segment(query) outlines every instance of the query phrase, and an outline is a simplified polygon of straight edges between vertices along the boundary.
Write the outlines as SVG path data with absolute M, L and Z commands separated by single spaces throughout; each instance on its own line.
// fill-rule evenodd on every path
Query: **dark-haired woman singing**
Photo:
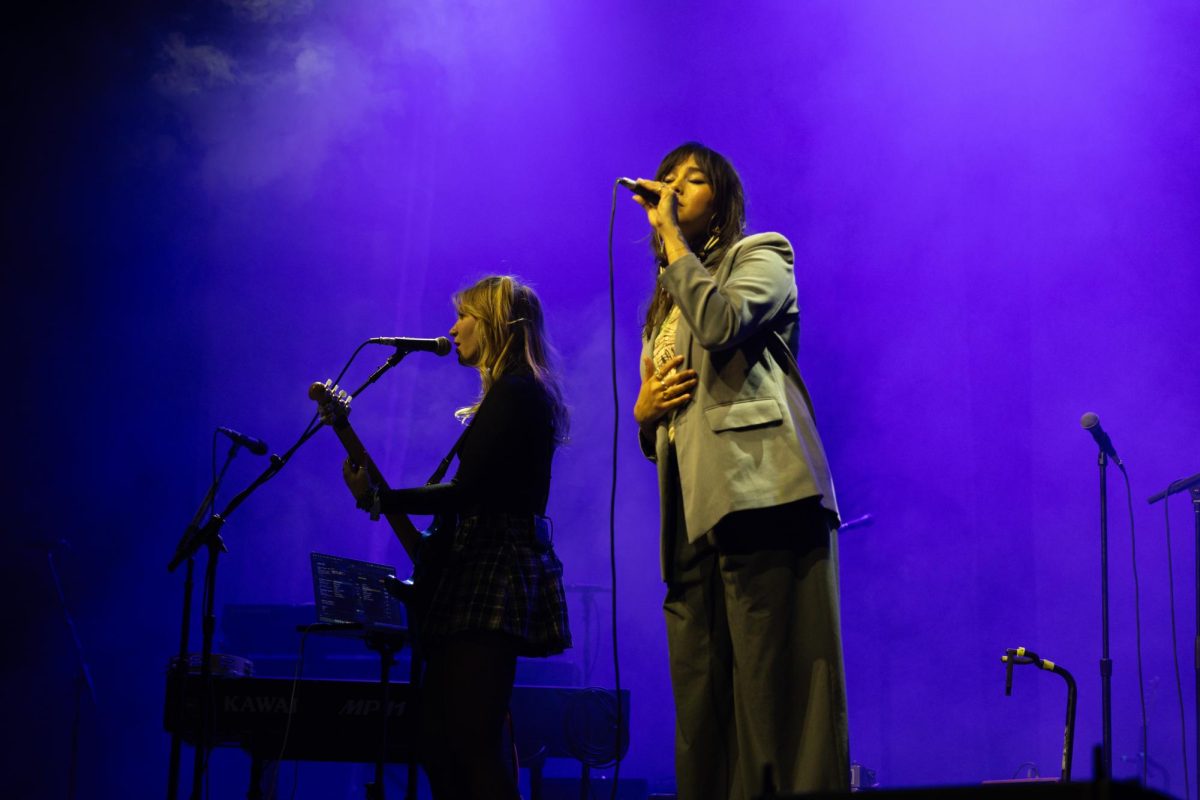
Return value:
M 366 470 L 347 461 L 343 474 L 360 507 L 407 514 L 456 514 L 458 521 L 453 531 L 421 618 L 420 635 L 426 661 L 417 749 L 436 798 L 517 798 L 516 789 L 502 755 L 502 732 L 514 679 L 517 656 L 550 656 L 570 646 L 562 572 L 542 518 L 547 506 L 553 452 L 567 434 L 567 414 L 550 361 L 540 301 L 532 289 L 511 277 L 493 275 L 454 296 L 457 319 L 450 331 L 460 364 L 478 369 L 483 387 L 479 399 L 457 413 L 469 426 L 457 448 L 459 468 L 450 482 L 390 491 L 372 488 Z
M 667 154 L 653 179 L 637 183 L 659 197 L 657 202 L 634 196 L 647 213 L 658 275 L 643 331 L 642 383 L 634 410 L 645 455 L 657 463 L 661 509 L 662 570 L 667 589 L 664 603 L 676 713 L 676 773 L 680 798 L 749 798 L 761 794 L 767 766 L 779 791 L 846 790 L 849 782 L 848 729 L 837 589 L 836 529 L 838 518 L 833 486 L 807 392 L 794 357 L 798 342 L 798 311 L 792 247 L 779 233 L 744 235 L 744 194 L 738 174 L 722 155 L 697 143 L 687 143 Z

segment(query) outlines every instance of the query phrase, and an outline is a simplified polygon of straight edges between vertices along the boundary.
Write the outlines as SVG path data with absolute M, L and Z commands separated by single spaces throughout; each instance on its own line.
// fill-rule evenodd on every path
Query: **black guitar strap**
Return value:
M 454 458 L 457 454 L 467 434 L 470 430 L 470 425 L 467 425 L 450 450 L 427 481 L 426 485 L 436 484 L 441 482 Z

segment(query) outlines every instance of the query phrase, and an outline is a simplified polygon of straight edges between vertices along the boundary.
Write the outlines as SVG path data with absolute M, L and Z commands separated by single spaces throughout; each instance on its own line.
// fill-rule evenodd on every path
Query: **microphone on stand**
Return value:
M 434 339 L 402 337 L 376 337 L 367 339 L 367 343 L 392 346 L 405 353 L 420 351 L 431 352 L 439 356 L 445 356 L 451 352 L 451 343 L 447 337 L 438 337 Z
M 634 179 L 622 177 L 617 179 L 617 183 L 626 188 L 651 204 L 656 205 L 660 202 L 660 194 L 652 190 L 638 184 Z
M 268 447 L 264 441 L 241 433 L 226 427 L 219 426 L 215 429 L 229 438 L 237 444 L 243 446 L 250 452 L 255 455 L 266 455 Z
M 1111 459 L 1120 468 L 1124 471 L 1123 463 L 1117 454 L 1109 436 L 1101 427 L 1098 415 L 1092 412 L 1086 412 L 1081 419 L 1081 426 L 1091 434 L 1101 451 Z

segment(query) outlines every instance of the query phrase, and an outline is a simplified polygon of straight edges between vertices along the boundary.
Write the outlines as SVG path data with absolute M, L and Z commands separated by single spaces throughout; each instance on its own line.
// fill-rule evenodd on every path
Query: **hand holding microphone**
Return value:
M 662 257 L 667 265 L 692 251 L 679 219 L 679 191 L 668 183 L 641 179 L 619 178 L 618 182 L 634 193 L 633 199 L 646 210 L 648 221 L 657 235 L 662 247 Z
M 652 184 L 657 183 L 644 180 L 645 179 L 634 179 L 623 177 L 617 179 L 617 183 L 626 188 L 634 194 L 635 198 L 639 198 L 655 206 L 658 205 L 661 199 L 661 188 L 652 188 Z
M 678 198 L 675 191 L 666 183 L 643 179 L 619 178 L 617 182 L 634 193 L 633 200 L 649 212 L 651 225 L 661 231 L 662 223 L 666 221 L 678 228 L 677 213 Z

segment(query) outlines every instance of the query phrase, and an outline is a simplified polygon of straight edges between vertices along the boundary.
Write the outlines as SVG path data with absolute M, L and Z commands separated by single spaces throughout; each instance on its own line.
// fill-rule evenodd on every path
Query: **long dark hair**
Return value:
M 714 254 L 721 255 L 745 236 L 745 200 L 741 179 L 733 166 L 724 156 L 699 142 L 689 141 L 675 148 L 664 157 L 655 174 L 655 179 L 661 181 L 692 156 L 712 185 L 714 196 L 714 215 L 708 229 L 706 242 L 688 242 L 702 261 Z M 674 304 L 668 293 L 657 282 L 648 307 L 643 332 L 644 338 L 651 338 Z M 651 246 L 657 271 L 667 266 L 665 247 L 655 232 L 651 238 Z
M 546 336 L 541 304 L 535 290 L 515 277 L 506 275 L 487 276 L 453 296 L 453 302 L 457 312 L 476 318 L 479 337 L 480 354 L 476 367 L 480 374 L 482 391 L 478 400 L 472 405 L 458 410 L 455 415 L 465 421 L 474 415 L 487 392 L 503 375 L 513 372 L 529 372 L 544 389 L 551 405 L 555 442 L 562 444 L 568 437 L 569 419 L 553 363 L 553 349 Z

